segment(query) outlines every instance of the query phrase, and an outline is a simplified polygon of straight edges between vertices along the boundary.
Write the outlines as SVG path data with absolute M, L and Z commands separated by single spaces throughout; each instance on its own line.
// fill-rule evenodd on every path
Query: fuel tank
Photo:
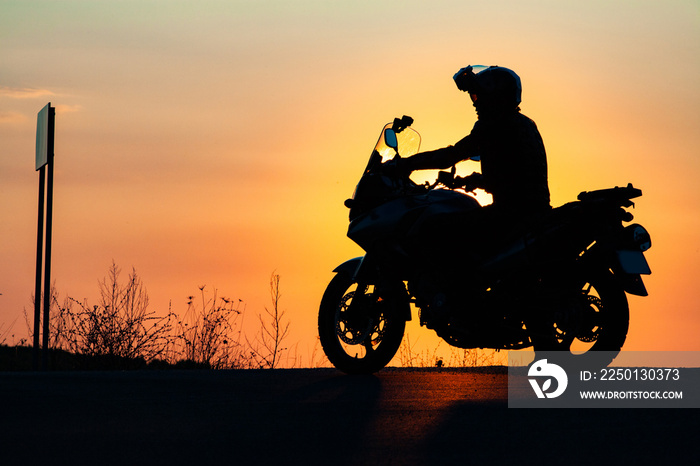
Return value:
M 443 189 L 434 189 L 425 193 L 400 197 L 386 202 L 354 219 L 350 223 L 347 236 L 368 252 L 378 243 L 385 245 L 388 241 L 398 243 L 420 230 L 420 226 L 430 222 L 434 219 L 440 217 L 479 208 L 479 203 L 472 197 L 460 192 Z

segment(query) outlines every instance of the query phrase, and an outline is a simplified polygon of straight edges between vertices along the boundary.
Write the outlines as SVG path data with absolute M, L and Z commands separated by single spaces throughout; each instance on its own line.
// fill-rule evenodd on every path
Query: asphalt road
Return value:
M 280 465 L 451 464 L 459 465 L 548 464 L 698 464 L 697 437 L 700 427 L 698 410 L 646 409 L 507 409 L 507 374 L 503 368 L 477 370 L 387 369 L 373 376 L 346 376 L 334 370 L 84 372 L 38 373 L 0 373 L 0 465 L 40 464 L 101 465 L 119 464 L 187 465 Z

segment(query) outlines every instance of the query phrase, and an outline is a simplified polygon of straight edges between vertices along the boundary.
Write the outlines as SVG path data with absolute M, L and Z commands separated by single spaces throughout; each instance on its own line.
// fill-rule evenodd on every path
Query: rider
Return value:
M 488 264 L 505 241 L 519 237 L 519 232 L 535 224 L 551 209 L 547 175 L 546 153 L 540 133 L 532 120 L 520 113 L 521 83 L 517 74 L 504 67 L 492 66 L 475 73 L 470 65 L 460 70 L 453 76 L 458 89 L 469 93 L 478 117 L 471 133 L 452 146 L 416 154 L 405 159 L 397 158 L 387 168 L 406 174 L 415 170 L 448 168 L 463 160 L 480 160 L 482 172 L 454 180 L 443 171 L 439 180 L 453 188 L 456 181 L 468 190 L 480 188 L 492 194 L 493 203 L 480 209 L 470 210 L 463 215 L 447 215 L 427 226 L 422 238 L 432 238 L 413 245 L 416 252 L 422 255 L 432 271 L 426 283 L 429 289 L 442 288 L 438 283 L 467 283 L 472 269 L 468 264 L 481 263 Z M 449 304 L 442 303 L 432 307 L 444 316 Z M 448 296 L 447 303 L 459 301 L 460 297 Z
M 476 262 L 488 263 L 503 241 L 518 234 L 521 229 L 534 224 L 551 209 L 547 175 L 547 161 L 543 141 L 535 123 L 520 112 L 522 87 L 519 75 L 507 68 L 492 65 L 475 73 L 471 65 L 456 72 L 454 80 L 459 90 L 469 93 L 478 117 L 471 133 L 452 146 L 416 154 L 404 159 L 396 158 L 388 168 L 405 174 L 422 169 L 445 169 L 465 160 L 480 160 L 482 171 L 463 178 L 452 179 L 443 172 L 438 179 L 450 187 L 464 186 L 468 191 L 480 187 L 492 195 L 494 203 L 483 208 L 468 211 L 462 216 L 448 215 L 426 228 L 433 239 L 414 246 L 423 251 L 424 257 L 432 267 L 432 277 L 423 282 L 434 298 L 431 307 L 434 311 L 434 319 L 445 319 L 454 303 L 461 303 L 461 296 L 453 294 L 462 287 L 444 286 L 448 283 L 470 283 L 468 264 Z M 476 241 L 477 247 L 464 242 L 465 237 Z M 446 293 L 433 292 L 442 288 Z
M 491 217 L 489 223 L 504 221 L 520 223 L 539 216 L 550 209 L 550 197 L 547 178 L 547 161 L 543 141 L 535 123 L 520 112 L 522 87 L 519 76 L 508 68 L 492 66 L 475 73 L 470 65 L 456 72 L 454 79 L 458 89 L 469 93 L 478 117 L 471 133 L 452 146 L 420 153 L 408 158 L 396 160 L 396 170 L 409 173 L 415 170 L 448 168 L 463 160 L 480 160 L 482 174 L 475 173 L 463 180 L 469 189 L 482 188 L 493 196 L 493 204 L 481 213 Z

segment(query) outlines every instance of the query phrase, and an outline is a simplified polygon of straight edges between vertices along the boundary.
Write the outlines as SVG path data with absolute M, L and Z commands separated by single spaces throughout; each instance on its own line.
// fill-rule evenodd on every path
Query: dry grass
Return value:
M 99 282 L 99 301 L 94 305 L 67 296 L 60 305 L 57 290 L 52 287 L 49 349 L 52 355 L 52 365 L 86 368 L 120 369 L 169 366 L 223 369 L 252 368 L 276 368 L 283 362 L 294 365 L 297 355 L 285 346 L 290 324 L 280 306 L 280 276 L 273 273 L 270 283 L 272 306 L 259 315 L 259 333 L 252 339 L 246 338 L 241 329 L 246 306 L 243 301 L 220 297 L 216 288 L 210 293 L 205 286 L 199 286 L 199 296 L 190 295 L 187 299 L 187 309 L 181 317 L 170 308 L 165 316 L 159 316 L 150 309 L 147 291 L 135 269 L 122 281 L 120 268 L 113 262 L 106 277 Z M 31 340 L 33 336 L 26 309 L 25 316 Z M 7 370 L 13 364 L 0 362 L 0 369 Z M 0 333 L 0 345 L 6 341 L 5 333 Z M 16 353 L 25 351 L 21 341 Z

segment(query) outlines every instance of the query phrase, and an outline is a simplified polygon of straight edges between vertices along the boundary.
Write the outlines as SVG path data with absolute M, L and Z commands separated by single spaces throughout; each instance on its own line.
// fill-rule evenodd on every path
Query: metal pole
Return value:
M 42 271 L 43 245 L 44 221 L 45 176 L 45 166 L 40 168 L 38 210 L 37 246 L 35 287 L 34 298 L 34 322 L 33 345 L 33 370 L 39 370 L 39 350 L 40 334 L 41 330 L 40 326 L 42 295 L 41 289 Z
M 49 109 L 48 141 L 47 148 L 48 153 L 47 172 L 46 221 L 45 267 L 44 284 L 44 298 L 43 335 L 42 368 L 45 371 L 48 367 L 49 339 L 50 323 L 50 308 L 52 295 L 51 290 L 51 257 L 52 235 L 53 188 L 54 160 L 54 136 L 55 108 L 51 107 Z

